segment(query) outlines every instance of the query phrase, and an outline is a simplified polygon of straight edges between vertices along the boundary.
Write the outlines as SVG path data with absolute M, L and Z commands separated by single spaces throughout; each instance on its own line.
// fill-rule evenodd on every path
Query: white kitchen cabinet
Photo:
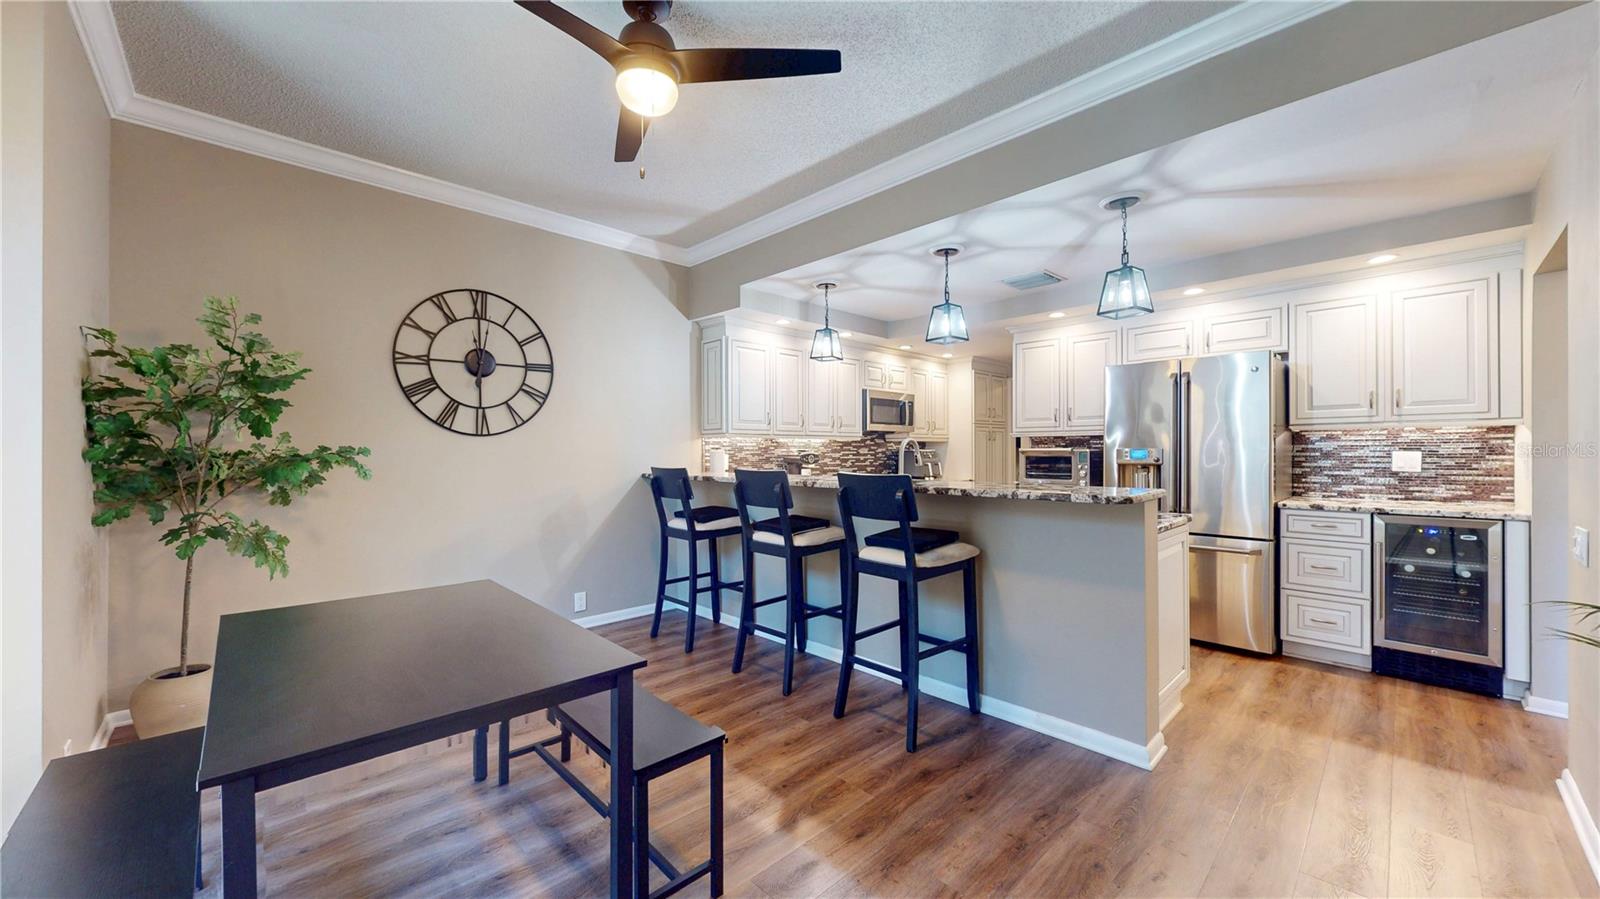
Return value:
M 852 360 L 820 362 L 807 359 L 805 433 L 810 436 L 827 437 L 860 436 L 860 411 L 859 362 Z
M 1497 354 L 1488 278 L 1396 291 L 1390 296 L 1391 328 L 1392 413 L 1395 418 L 1432 417 L 1481 417 L 1493 411 L 1492 372 Z
M 1370 602 L 1303 593 L 1285 589 L 1282 594 L 1284 617 L 1282 630 L 1285 641 L 1305 643 L 1363 655 L 1371 654 L 1371 623 Z
M 773 370 L 772 378 L 773 394 L 771 405 L 772 429 L 775 434 L 797 435 L 804 433 L 806 424 L 805 393 L 805 366 L 807 354 L 798 348 L 779 345 L 772 350 Z
M 1127 326 L 1123 332 L 1123 362 L 1132 363 L 1180 358 L 1193 355 L 1195 346 L 1194 331 L 1195 323 L 1191 320 L 1184 319 L 1154 322 L 1146 324 Z
M 1378 345 L 1378 296 L 1369 294 L 1295 305 L 1290 357 L 1293 398 L 1291 425 L 1373 421 L 1382 418 L 1378 398 L 1381 387 Z
M 1181 692 L 1190 680 L 1190 657 L 1189 538 L 1187 526 L 1159 535 L 1157 567 L 1158 619 L 1157 649 L 1158 667 L 1158 705 L 1160 726 L 1164 727 L 1181 709 Z
M 932 426 L 934 414 L 929 389 L 929 380 L 927 371 L 917 367 L 909 372 L 909 386 L 908 391 L 914 398 L 912 437 L 925 437 L 929 435 Z
M 772 396 L 772 349 L 766 345 L 734 338 L 728 341 L 728 429 L 735 432 L 768 433 L 771 429 L 770 407 Z
M 1013 402 L 1013 430 L 1019 433 L 1059 432 L 1063 428 L 1061 402 L 1062 378 L 1060 337 L 1051 337 L 1017 342 L 1014 349 Z
M 981 484 L 1012 484 L 1016 480 L 1012 470 L 1012 436 L 1003 426 L 978 427 L 975 431 L 974 460 L 974 480 Z
M 1066 396 L 1066 407 L 1063 418 L 1067 430 L 1075 432 L 1098 433 L 1103 432 L 1105 417 L 1105 367 L 1119 362 L 1117 348 L 1118 331 L 1103 330 L 1069 335 L 1066 339 L 1066 376 L 1063 391 Z
M 1279 625 L 1283 654 L 1366 670 L 1371 669 L 1372 610 L 1371 593 L 1372 570 L 1371 517 L 1365 513 L 1333 512 L 1285 509 L 1280 512 L 1280 532 L 1287 536 L 1280 540 L 1279 592 L 1280 602 Z
M 942 369 L 931 369 L 926 372 L 928 382 L 926 406 L 933 417 L 929 424 L 926 435 L 933 439 L 950 439 L 948 372 Z
M 1263 350 L 1276 351 L 1288 349 L 1285 325 L 1285 306 L 1278 305 L 1265 308 L 1233 312 L 1222 312 L 1203 314 L 1200 320 L 1200 354 L 1216 354 Z
M 974 421 L 980 424 L 1000 424 L 1005 421 L 1008 405 L 1005 394 L 1009 378 L 985 372 L 974 372 Z
M 726 346 L 721 337 L 702 340 L 700 364 L 700 426 L 703 433 L 720 433 L 727 430 L 727 376 L 725 362 Z

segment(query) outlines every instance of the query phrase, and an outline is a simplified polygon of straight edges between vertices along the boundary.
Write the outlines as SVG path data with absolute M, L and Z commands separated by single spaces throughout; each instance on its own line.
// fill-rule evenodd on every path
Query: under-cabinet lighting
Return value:
M 1059 311 L 1049 313 L 1048 318 L 1055 319 L 1059 319 L 1065 317 L 1066 313 Z
M 1375 265 L 1392 262 L 1399 258 L 1396 254 L 1378 254 L 1368 260 L 1368 264 Z
M 1196 296 L 1204 293 L 1206 288 L 1200 287 L 1192 287 L 1183 291 L 1183 296 Z

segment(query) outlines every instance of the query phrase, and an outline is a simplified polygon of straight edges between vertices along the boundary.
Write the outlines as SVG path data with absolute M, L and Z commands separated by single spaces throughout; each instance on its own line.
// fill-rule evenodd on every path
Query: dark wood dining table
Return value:
M 633 674 L 646 660 L 494 582 L 482 581 L 224 615 L 219 626 L 212 691 L 198 775 L 198 788 L 221 788 L 222 810 L 223 893 L 230 899 L 257 895 L 255 796 L 258 792 L 609 690 L 614 759 L 610 769 L 610 896 L 646 895 L 648 882 L 647 843 L 631 833 L 633 790 Z M 474 769 L 484 769 L 484 740 L 474 742 Z

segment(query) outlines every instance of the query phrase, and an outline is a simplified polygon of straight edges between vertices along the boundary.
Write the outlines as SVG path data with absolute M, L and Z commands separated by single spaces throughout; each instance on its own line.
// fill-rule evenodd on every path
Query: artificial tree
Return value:
M 83 380 L 82 395 L 86 410 L 87 446 L 82 455 L 89 464 L 97 509 L 92 518 L 94 526 L 106 526 L 142 510 L 153 525 L 170 524 L 159 538 L 185 563 L 178 677 L 189 675 L 188 638 L 195 553 L 209 543 L 220 543 L 230 554 L 250 558 L 272 578 L 288 572 L 286 549 L 290 538 L 257 519 L 247 520 L 222 506 L 240 493 L 264 494 L 270 504 L 284 506 L 323 482 L 334 468 L 350 468 L 363 480 L 371 477 L 361 458 L 371 454 L 366 446 L 320 446 L 308 451 L 294 447 L 289 433 L 274 434 L 274 425 L 290 403 L 282 395 L 309 373 L 295 353 L 281 353 L 254 327 L 262 321 L 258 314 L 240 314 L 235 298 L 208 297 L 198 320 L 211 345 L 170 344 L 146 349 L 123 346 L 110 329 L 83 327 L 92 359 L 101 360 Z

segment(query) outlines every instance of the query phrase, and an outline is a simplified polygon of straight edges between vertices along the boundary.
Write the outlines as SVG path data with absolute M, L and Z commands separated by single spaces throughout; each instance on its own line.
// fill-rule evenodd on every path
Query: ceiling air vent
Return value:
M 1019 291 L 1023 291 L 1058 283 L 1063 282 L 1064 278 L 1047 270 L 1043 270 L 1036 272 L 1003 279 L 1003 283 Z

